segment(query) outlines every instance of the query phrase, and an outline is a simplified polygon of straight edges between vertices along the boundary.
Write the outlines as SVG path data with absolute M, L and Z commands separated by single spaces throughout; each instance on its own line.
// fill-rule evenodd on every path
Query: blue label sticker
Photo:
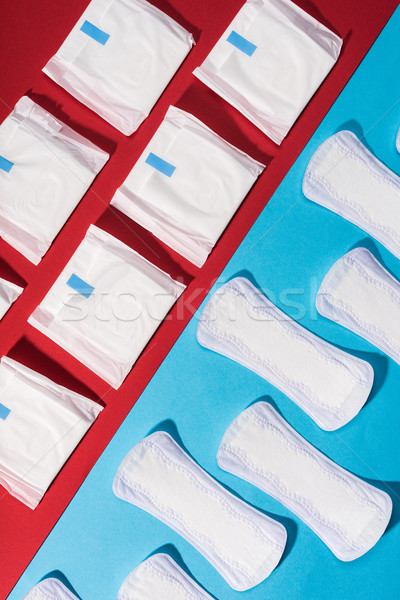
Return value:
M 88 21 L 85 21 L 81 27 L 80 30 L 87 35 L 102 45 L 105 45 L 108 40 L 110 35 L 105 32 L 94 25 Z
M 14 163 L 1 156 L 0 157 L 0 169 L 8 173 L 9 173 L 14 164 Z
M 0 404 L 0 419 L 5 420 L 8 416 L 10 413 L 12 411 L 1 403 Z
M 67 285 L 86 298 L 89 298 L 95 288 L 84 281 L 73 273 L 67 282 Z
M 227 41 L 247 55 L 251 57 L 254 53 L 257 48 L 257 46 L 236 32 L 232 31 L 227 39 Z
M 145 162 L 160 172 L 169 177 L 171 177 L 174 172 L 176 167 L 154 154 L 150 153 Z

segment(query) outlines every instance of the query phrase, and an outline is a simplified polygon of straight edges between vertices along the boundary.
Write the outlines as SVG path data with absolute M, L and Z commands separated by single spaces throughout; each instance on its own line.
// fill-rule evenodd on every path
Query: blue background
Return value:
M 318 315 L 315 309 L 315 296 L 320 283 L 333 262 L 354 246 L 366 245 L 396 277 L 400 278 L 400 261 L 357 228 L 329 211 L 305 199 L 301 190 L 302 177 L 312 153 L 327 137 L 344 128 L 351 129 L 395 172 L 400 173 L 400 157 L 395 148 L 395 139 L 400 120 L 400 42 L 400 12 L 399 8 L 223 272 L 217 286 L 239 273 L 248 275 L 284 310 L 314 332 L 354 354 L 370 361 L 375 370 L 375 383 L 369 400 L 358 416 L 344 428 L 332 433 L 323 432 L 291 401 L 262 379 L 236 364 L 199 346 L 195 337 L 197 321 L 194 317 L 105 451 L 81 488 L 9 597 L 18 600 L 39 580 L 56 569 L 65 576 L 83 600 L 111 600 L 130 571 L 161 546 L 178 559 L 177 551 L 195 578 L 219 600 L 235 600 L 241 597 L 250 600 L 377 599 L 386 600 L 400 598 L 400 466 L 399 455 L 400 403 L 399 399 L 400 367 L 364 340 Z M 375 547 L 363 557 L 351 563 L 341 563 L 306 526 L 276 501 L 249 485 L 219 469 L 215 458 L 219 443 L 227 426 L 248 405 L 261 398 L 270 398 L 289 422 L 312 443 L 345 468 L 385 488 L 381 481 L 388 483 L 394 503 L 394 513 L 387 532 Z M 288 529 L 288 545 L 281 563 L 268 579 L 252 590 L 242 593 L 234 592 L 200 554 L 170 529 L 149 515 L 113 496 L 111 486 L 117 468 L 127 451 L 154 428 L 165 428 L 174 434 L 205 469 L 253 505 L 280 519 Z

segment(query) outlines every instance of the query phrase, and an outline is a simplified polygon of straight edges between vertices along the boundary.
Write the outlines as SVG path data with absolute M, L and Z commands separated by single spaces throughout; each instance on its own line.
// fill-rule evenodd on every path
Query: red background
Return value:
M 339 62 L 310 103 L 282 145 L 278 147 L 237 112 L 192 76 L 193 69 L 200 64 L 242 5 L 244 0 L 152 0 L 156 5 L 192 32 L 197 43 L 146 121 L 133 136 L 127 138 L 81 104 L 41 73 L 41 69 L 58 48 L 87 5 L 89 0 L 2 0 L 0 28 L 0 122 L 6 117 L 20 97 L 25 94 L 112 155 L 110 160 L 85 196 L 40 264 L 35 267 L 4 242 L 0 240 L 0 275 L 27 287 L 23 294 L 0 323 L 0 355 L 8 354 L 56 381 L 103 403 L 106 407 L 35 510 L 31 511 L 0 488 L 0 599 L 6 597 L 74 495 L 95 462 L 181 332 L 195 310 L 322 119 L 398 4 L 395 0 L 346 0 L 297 0 L 300 6 L 344 38 L 344 46 Z M 80 242 L 91 223 L 95 223 L 116 236 L 175 277 L 189 284 L 188 289 L 155 335 L 121 388 L 116 392 L 71 356 L 27 324 L 27 318 L 42 299 Z M 108 206 L 115 189 L 120 185 L 157 128 L 170 103 L 191 112 L 228 141 L 268 166 L 234 218 L 204 267 L 200 271 L 160 243 L 150 234 Z

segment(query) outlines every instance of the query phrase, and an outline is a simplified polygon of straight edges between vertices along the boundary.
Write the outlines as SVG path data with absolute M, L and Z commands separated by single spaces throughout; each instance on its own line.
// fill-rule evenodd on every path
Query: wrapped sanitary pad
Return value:
M 62 467 L 103 408 L 94 401 L 56 384 L 46 377 L 7 357 L 2 357 L 0 365 L 0 482 L 10 494 L 31 508 L 35 508 Z
M 54 341 L 115 388 L 121 385 L 136 360 L 172 306 L 186 287 L 179 283 L 113 236 L 93 225 L 88 230 L 84 239 L 44 299 L 29 318 L 28 322 Z
M 201 66 L 193 72 L 197 77 L 241 112 L 274 141 L 280 144 L 298 117 L 338 59 L 343 41 L 336 35 L 289 0 L 248 0 L 236 16 Z
M 146 118 L 194 44 L 193 36 L 171 18 L 145 0 L 92 0 L 60 48 L 44 67 L 43 71 L 76 98 L 126 135 L 132 134 Z
M 38 264 L 67 220 L 82 198 L 98 173 L 109 158 L 108 154 L 54 117 L 27 97 L 22 97 L 11 113 L 0 126 L 0 236 L 33 263 Z
M 20 295 L 24 289 L 19 286 L 0 277 L 0 321 L 7 312 L 11 306 Z
M 170 247 L 198 266 L 202 265 L 235 212 L 265 167 L 225 141 L 191 114 L 174 107 L 170 107 L 163 122 L 126 179 L 113 198 L 112 204 L 143 227 L 149 230 Z

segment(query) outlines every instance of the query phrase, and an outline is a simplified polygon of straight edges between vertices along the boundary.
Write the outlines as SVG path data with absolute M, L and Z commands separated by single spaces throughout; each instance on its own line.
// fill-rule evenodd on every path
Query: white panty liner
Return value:
M 307 168 L 303 182 L 303 191 L 306 197 L 338 214 L 367 232 L 392 252 L 396 257 L 400 259 L 400 178 L 390 170 L 367 149 L 351 131 L 341 131 L 324 142 L 314 154 Z
M 214 293 L 202 313 L 196 336 L 200 344 L 232 359 L 250 369 L 274 385 L 296 402 L 322 429 L 333 430 L 344 425 L 358 413 L 368 397 L 373 381 L 373 369 L 368 363 L 344 352 L 312 334 L 282 312 L 252 285 L 247 279 L 239 277 L 230 281 Z
M 157 131 L 122 185 L 115 193 L 112 204 L 198 267 L 202 265 L 237 209 L 265 167 L 224 140 L 191 114 L 171 106 Z M 172 174 L 167 175 L 147 163 L 151 154 L 166 161 L 173 170 Z
M 400 283 L 386 271 L 367 249 L 359 247 L 346 254 L 333 265 L 325 277 L 321 285 L 317 296 L 316 305 L 319 313 L 347 328 L 369 341 L 400 364 Z
M 197 585 L 177 564 L 169 555 L 162 553 L 157 553 L 144 561 L 128 575 L 121 587 L 116 600 L 212 600 L 210 595 Z
M 163 521 L 188 541 L 208 559 L 234 590 L 243 591 L 251 588 L 265 579 L 277 565 L 282 555 L 286 542 L 286 531 L 284 527 L 231 494 L 199 467 L 166 432 L 156 432 L 147 437 L 134 447 L 122 462 L 114 479 L 113 488 L 115 495 L 143 509 Z
M 266 402 L 258 402 L 240 414 L 227 429 L 218 451 L 217 460 L 221 468 L 242 478 L 274 497 L 301 518 L 325 543 L 340 560 L 349 561 L 358 558 L 375 545 L 386 529 L 392 512 L 392 502 L 388 494 L 372 486 L 340 467 L 317 450 L 304 439 Z
M 36 585 L 24 596 L 22 600 L 78 600 L 76 596 L 66 588 L 66 587 L 62 582 L 55 578 L 48 578 L 43 580 Z
M 397 135 L 396 143 L 396 147 L 399 152 L 400 152 L 400 128 Z
M 274 141 L 280 144 L 300 114 L 338 59 L 342 44 L 342 40 L 290 0 L 247 0 L 200 67 L 195 69 L 194 75 L 242 113 Z
M 23 288 L 7 280 L 0 278 L 0 320 L 3 318 L 11 306 L 15 301 L 19 297 L 23 290 Z

